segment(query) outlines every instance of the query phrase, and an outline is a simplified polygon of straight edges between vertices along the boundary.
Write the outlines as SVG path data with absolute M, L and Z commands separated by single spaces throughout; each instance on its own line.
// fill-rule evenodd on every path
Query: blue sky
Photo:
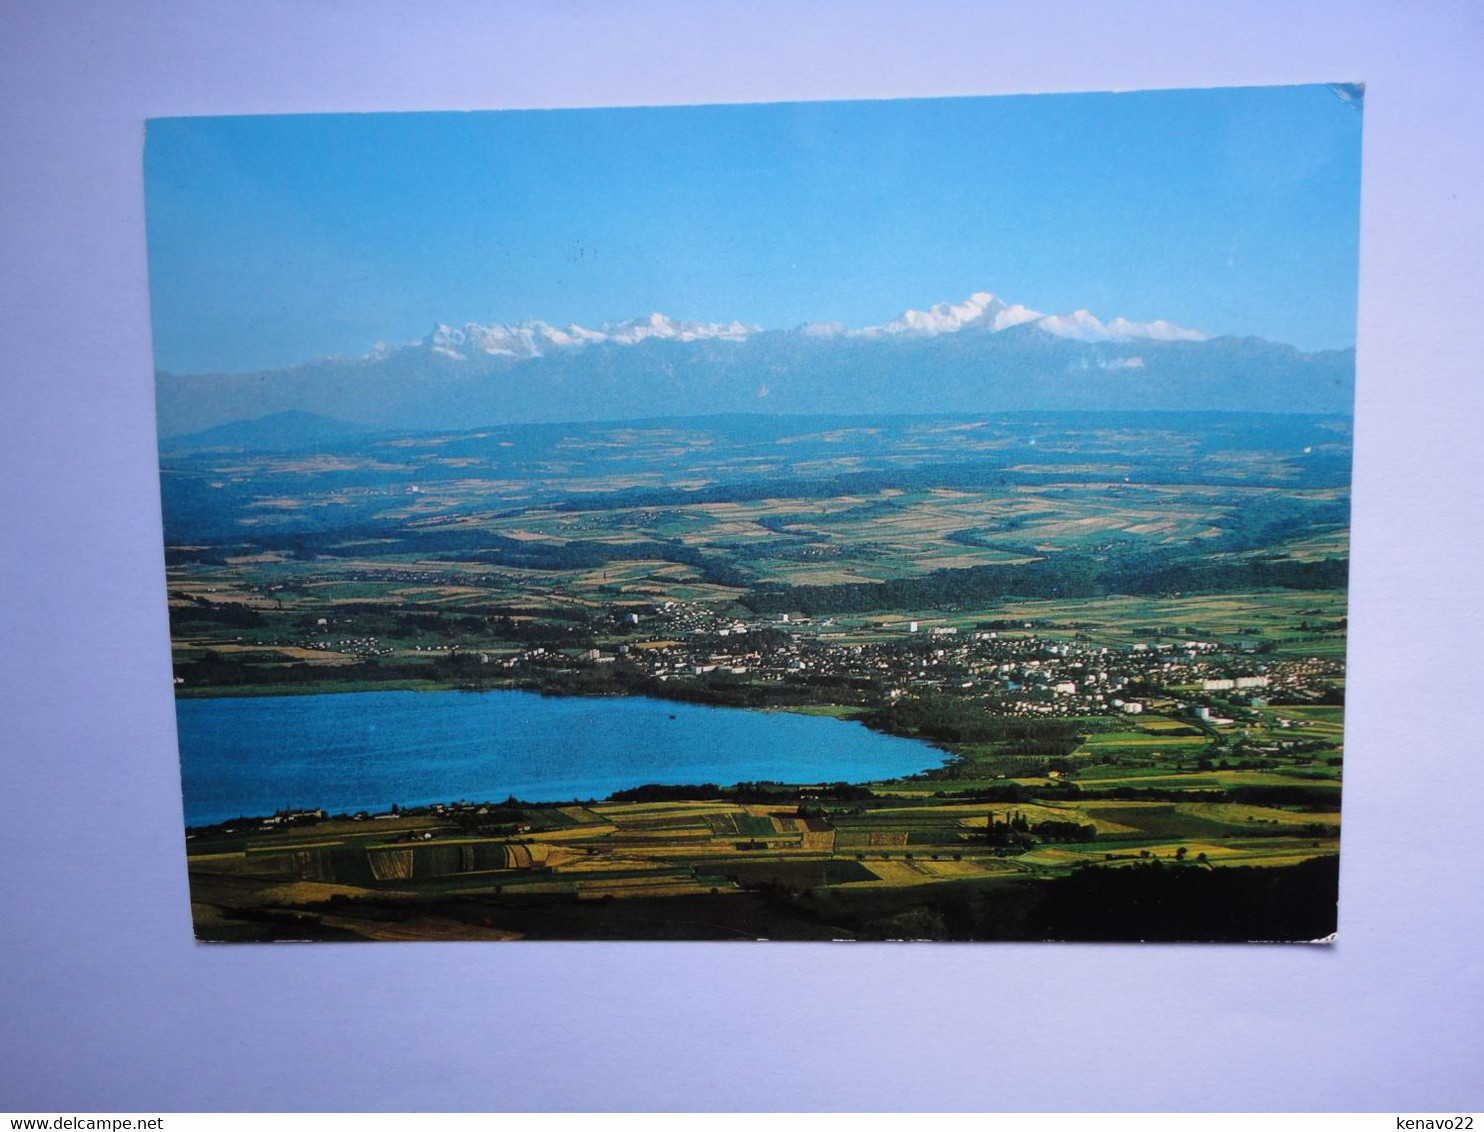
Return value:
M 1050 314 L 1086 307 L 1101 318 L 1166 319 L 1213 334 L 1252 334 L 1312 349 L 1354 344 L 1361 117 L 1359 102 L 1322 85 L 1170 92 L 599 110 L 157 119 L 148 124 L 145 173 L 156 365 L 175 372 L 252 371 L 418 338 L 439 322 L 543 320 L 592 326 L 648 313 L 785 328 L 810 320 L 865 325 L 983 289 Z

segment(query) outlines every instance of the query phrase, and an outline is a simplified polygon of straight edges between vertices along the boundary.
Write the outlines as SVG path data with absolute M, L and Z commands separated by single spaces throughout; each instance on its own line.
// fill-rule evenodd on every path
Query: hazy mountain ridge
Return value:
M 1258 338 L 1212 337 L 1166 322 L 1102 321 L 1086 311 L 1048 317 L 980 292 L 961 303 L 908 312 L 888 323 L 854 330 L 814 323 L 781 332 L 732 323 L 690 323 L 656 315 L 591 331 L 574 325 L 562 331 L 539 322 L 495 326 L 440 327 L 420 341 L 395 348 L 380 346 L 361 358 L 333 358 L 257 374 L 157 375 L 160 433 L 167 436 L 285 412 L 317 413 L 377 427 L 448 428 L 507 422 L 578 421 L 721 413 L 968 412 L 1031 409 L 1142 409 L 1349 413 L 1353 395 L 1354 349 L 1309 353 Z
M 366 435 L 370 427 L 318 414 L 294 409 L 256 419 L 237 420 L 192 433 L 175 435 L 163 444 L 163 448 L 240 449 L 259 451 L 285 450 L 328 445 Z

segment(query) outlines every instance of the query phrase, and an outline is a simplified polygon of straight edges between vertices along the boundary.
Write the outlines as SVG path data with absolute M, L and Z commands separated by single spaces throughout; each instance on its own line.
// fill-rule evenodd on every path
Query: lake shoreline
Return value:
M 941 770 L 962 759 L 962 754 L 933 738 L 884 726 L 876 704 L 847 704 L 824 698 L 799 702 L 742 704 L 696 695 L 668 694 L 663 684 L 636 692 L 615 688 L 576 688 L 544 683 L 515 681 L 478 685 L 446 681 L 429 680 L 425 681 L 349 682 L 345 685 L 323 684 L 246 685 L 240 688 L 229 686 L 205 686 L 188 690 L 176 688 L 175 702 L 266 697 L 340 695 L 388 692 L 444 693 L 455 692 L 474 694 L 504 691 L 529 692 L 551 698 L 627 699 L 653 699 L 700 706 L 723 707 L 762 713 L 774 712 L 857 721 L 876 733 L 920 742 L 942 753 L 940 765 L 928 770 Z M 696 690 L 677 684 L 676 689 Z
M 717 704 L 613 692 L 600 694 L 513 687 L 482 689 L 456 688 L 378 688 L 372 694 L 413 696 L 473 692 L 480 698 L 491 693 L 519 693 L 534 700 L 573 704 L 602 700 L 626 704 L 625 715 L 612 720 L 613 730 L 632 733 L 626 741 L 630 746 L 647 743 L 655 723 L 681 721 L 682 730 L 665 748 L 670 757 L 649 768 L 630 761 L 634 774 L 602 768 L 593 789 L 564 790 L 553 781 L 550 794 L 533 792 L 547 787 L 530 784 L 490 789 L 487 803 L 496 806 L 501 798 L 516 797 L 531 805 L 558 805 L 600 800 L 624 791 L 650 787 L 734 788 L 764 782 L 783 800 L 814 788 L 840 786 L 864 789 L 866 785 L 934 775 L 957 760 L 958 755 L 918 736 L 893 734 L 862 717 L 868 710 L 856 705 L 821 704 L 757 705 Z M 245 746 L 254 727 L 287 751 L 292 745 L 295 758 L 314 753 L 314 744 L 288 744 L 288 736 L 298 734 L 293 726 L 263 722 L 264 712 L 252 712 L 248 705 L 278 698 L 261 693 L 255 696 L 182 697 L 179 702 L 182 759 L 187 782 L 215 760 L 223 774 L 242 773 L 238 764 L 261 764 L 264 756 L 255 748 Z M 608 719 L 598 721 L 578 708 L 557 715 L 556 732 L 519 733 L 502 752 L 516 761 L 480 772 L 519 775 L 569 774 L 582 778 L 593 774 L 592 752 L 610 750 L 610 741 L 597 733 L 608 729 Z M 410 789 L 401 796 L 358 782 L 361 799 L 376 794 L 376 804 L 343 804 L 336 797 L 332 765 L 322 772 L 329 776 L 323 789 L 306 782 L 274 783 L 263 771 L 243 785 L 273 786 L 286 800 L 284 805 L 266 806 L 259 800 L 244 800 L 242 812 L 221 818 L 223 801 L 195 803 L 214 807 L 214 813 L 187 822 L 188 830 L 205 829 L 236 820 L 258 820 L 288 811 L 360 812 L 372 808 L 385 811 L 393 805 L 415 809 L 448 803 L 448 797 L 434 798 L 439 788 Z M 410 772 L 418 771 L 421 762 L 410 754 L 423 746 L 427 720 L 420 717 L 404 739 L 390 740 L 379 737 L 373 746 L 352 752 L 358 774 L 366 773 L 362 764 L 374 767 L 403 757 Z M 455 755 L 457 775 L 468 775 L 470 761 L 498 757 L 502 748 L 490 745 L 500 728 L 487 735 L 471 736 Z M 247 711 L 252 727 L 223 717 L 211 726 L 221 729 L 219 734 L 194 732 L 186 716 L 206 712 L 215 715 L 209 704 L 233 705 L 228 711 Z M 872 740 L 837 743 L 822 742 L 814 720 L 857 724 Z M 787 717 L 800 721 L 802 728 L 790 727 L 781 735 L 745 723 L 741 728 L 749 737 L 739 745 L 735 732 L 742 716 L 758 719 Z M 829 759 L 881 759 L 896 749 L 896 758 L 887 765 L 851 769 L 848 761 L 835 770 Z M 753 760 L 764 751 L 770 761 L 752 773 L 726 764 L 726 757 Z M 337 706 L 337 715 L 376 730 L 364 708 Z M 712 722 L 694 713 L 724 711 L 734 715 L 741 709 L 731 728 L 716 729 Z M 448 793 L 467 798 L 479 792 L 454 780 Z M 903 758 L 904 749 L 882 744 L 908 743 L 913 757 Z M 350 758 L 342 746 L 331 751 L 336 758 Z M 498 701 L 491 700 L 473 713 L 478 716 Z M 684 763 L 687 759 L 699 761 L 693 773 Z M 618 773 L 614 783 L 606 782 L 601 775 Z M 439 747 L 437 757 L 449 757 L 446 747 Z M 815 772 L 800 774 L 800 762 Z M 776 771 L 780 766 L 794 772 L 781 776 Z M 187 809 L 192 808 L 191 790 L 187 789 Z M 341 692 L 344 697 L 358 697 L 360 692 Z M 222 749 L 236 747 L 235 754 L 223 754 Z M 288 702 L 309 697 L 281 697 Z M 439 735 L 436 742 L 446 745 L 446 737 Z M 573 764 L 573 751 L 583 752 Z M 543 719 L 548 714 L 538 709 L 536 714 Z M 554 752 L 554 741 L 564 751 Z M 397 724 L 385 724 L 390 732 Z M 504 701 L 519 706 L 520 700 Z M 521 761 L 535 757 L 534 764 Z

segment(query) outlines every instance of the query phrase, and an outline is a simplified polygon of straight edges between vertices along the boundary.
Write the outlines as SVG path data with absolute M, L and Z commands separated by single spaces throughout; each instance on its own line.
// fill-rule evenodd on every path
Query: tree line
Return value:
M 1105 560 L 1068 552 L 1035 563 L 1013 566 L 990 565 L 936 571 L 917 577 L 874 582 L 803 585 L 770 583 L 753 588 L 738 600 L 759 616 L 799 611 L 807 615 L 866 613 L 879 610 L 982 606 L 1004 599 L 1086 599 L 1112 595 L 1155 596 L 1172 594 L 1241 592 L 1275 588 L 1306 590 L 1346 589 L 1348 582 L 1348 558 L 1307 561 L 1284 559 L 1255 559 L 1232 563 L 1160 560 L 1156 555 L 1141 555 Z

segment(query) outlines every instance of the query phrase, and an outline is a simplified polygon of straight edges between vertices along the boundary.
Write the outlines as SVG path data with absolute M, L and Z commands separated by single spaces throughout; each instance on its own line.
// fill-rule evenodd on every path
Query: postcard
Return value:
M 570 110 L 153 119 L 145 159 L 165 562 L 193 923 L 199 940 L 850 940 L 1311 941 L 1335 932 L 1342 772 L 1362 88 L 1319 85 L 1163 92 Z

